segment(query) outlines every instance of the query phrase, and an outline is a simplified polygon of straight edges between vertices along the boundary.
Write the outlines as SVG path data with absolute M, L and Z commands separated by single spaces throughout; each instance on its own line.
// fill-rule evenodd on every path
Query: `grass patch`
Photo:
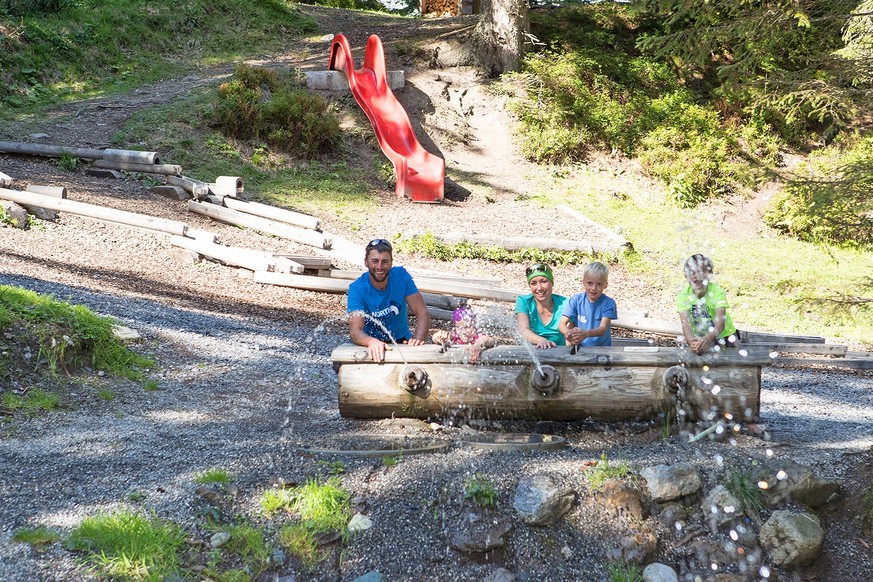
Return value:
M 26 543 L 32 546 L 39 548 L 52 544 L 61 539 L 60 534 L 44 526 L 37 526 L 35 527 L 27 527 L 16 529 L 12 536 L 12 540 L 21 543 Z
M 107 389 L 99 389 L 97 392 L 98 398 L 105 401 L 111 401 L 115 400 L 116 396 L 115 392 L 111 390 Z
M 154 365 L 153 361 L 130 350 L 116 338 L 113 332 L 114 320 L 97 315 L 84 306 L 71 304 L 13 286 L 0 285 L 0 304 L 5 314 L 6 327 L 16 326 L 26 331 L 17 335 L 36 342 L 38 349 L 38 362 L 45 362 L 50 372 L 54 375 L 59 370 L 72 371 L 86 366 L 131 379 L 141 379 L 143 369 Z
M 351 495 L 342 488 L 335 476 L 322 483 L 315 480 L 309 480 L 305 484 L 290 491 L 293 497 L 290 507 L 298 518 L 298 522 L 281 527 L 279 534 L 280 543 L 294 553 L 306 566 L 313 566 L 325 557 L 325 553 L 319 549 L 318 537 L 335 531 L 344 542 L 350 537 L 347 527 L 351 514 Z
M 233 475 L 225 470 L 217 468 L 211 468 L 195 476 L 195 482 L 199 484 L 213 484 L 211 483 L 226 484 L 232 482 L 234 478 Z
M 266 516 L 271 517 L 280 511 L 292 511 L 295 494 L 291 489 L 278 488 L 265 490 L 259 498 L 258 503 Z
M 150 379 L 143 382 L 143 389 L 146 391 L 156 391 L 160 388 L 159 384 L 156 380 Z
M 11 412 L 23 412 L 27 414 L 37 414 L 43 412 L 55 410 L 59 407 L 59 399 L 56 395 L 38 388 L 35 388 L 23 394 L 16 394 L 9 392 L 2 393 L 2 403 L 4 408 Z
M 478 474 L 467 479 L 464 484 L 464 498 L 471 500 L 481 507 L 495 507 L 497 502 L 498 496 L 491 482 L 486 475 Z
M 588 480 L 589 487 L 592 491 L 598 489 L 603 482 L 613 479 L 623 479 L 633 475 L 633 471 L 624 462 L 611 463 L 604 452 L 597 463 L 586 470 L 586 476 Z
M 620 562 L 611 562 L 606 565 L 607 582 L 643 582 L 642 571 L 638 565 L 630 563 Z
M 760 523 L 760 513 L 764 507 L 764 491 L 757 485 L 757 481 L 750 471 L 737 468 L 732 468 L 727 471 L 724 483 L 725 488 L 739 501 L 744 513 L 749 517 Z
M 207 569 L 204 573 L 211 579 L 226 582 L 237 580 L 249 582 L 256 579 L 270 567 L 270 562 L 274 547 L 266 539 L 263 531 L 248 523 L 234 524 L 222 528 L 230 535 L 230 539 L 219 550 L 214 552 Z M 222 569 L 223 566 L 238 565 L 242 567 Z
M 140 580 L 159 581 L 178 572 L 181 564 L 180 556 L 185 544 L 185 535 L 182 529 L 175 524 L 128 510 L 85 518 L 79 526 L 72 531 L 65 544 L 69 549 L 86 553 L 86 561 L 104 575 L 125 580 Z

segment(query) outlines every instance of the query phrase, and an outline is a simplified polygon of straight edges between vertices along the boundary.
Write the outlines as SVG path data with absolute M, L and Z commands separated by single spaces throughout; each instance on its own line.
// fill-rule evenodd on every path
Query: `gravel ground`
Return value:
M 195 475 L 215 466 L 235 474 L 239 493 L 222 503 L 223 514 L 260 520 L 256 497 L 279 480 L 297 482 L 324 473 L 328 457 L 301 453 L 298 449 L 391 435 L 447 443 L 446 453 L 409 456 L 390 468 L 379 459 L 342 458 L 346 469 L 340 479 L 375 525 L 319 571 L 300 571 L 291 563 L 280 572 L 300 580 L 349 580 L 376 569 L 390 580 L 483 580 L 502 565 L 520 580 L 602 581 L 606 551 L 634 525 L 606 513 L 586 489 L 582 468 L 604 455 L 638 468 L 682 459 L 698 465 L 712 482 L 725 462 L 774 456 L 807 464 L 821 477 L 841 479 L 846 487 L 841 503 L 821 515 L 828 529 L 823 558 L 804 574 L 780 573 L 779 580 L 860 581 L 873 571 L 873 556 L 860 531 L 856 508 L 873 472 L 873 377 L 823 370 L 765 368 L 762 374 L 762 437 L 742 432 L 732 439 L 691 444 L 678 436 L 662 441 L 657 427 L 642 424 L 502 422 L 469 423 L 441 418 L 436 430 L 424 422 L 401 419 L 358 421 L 338 416 L 336 376 L 329 362 L 330 351 L 345 340 L 344 297 L 255 284 L 242 270 L 208 263 L 190 265 L 177 262 L 165 237 L 62 214 L 60 221 L 29 232 L 0 227 L 0 284 L 14 284 L 88 306 L 142 333 L 137 349 L 156 358 L 158 391 L 143 391 L 143 384 L 91 374 L 69 385 L 68 409 L 39 417 L 4 418 L 0 424 L 0 581 L 98 579 L 57 543 L 41 551 L 10 541 L 11 532 L 22 526 L 45 525 L 66 533 L 88 515 L 123 506 L 147 509 L 183 525 L 193 540 L 209 540 L 202 515 L 207 504 L 196 493 Z M 324 215 L 325 229 L 360 245 L 370 238 L 424 228 L 437 232 L 464 230 L 495 234 L 543 232 L 554 238 L 583 239 L 596 233 L 521 196 L 538 172 L 500 146 L 511 142 L 491 116 L 468 117 L 481 141 L 471 146 L 440 144 L 453 166 L 481 168 L 480 179 L 493 189 L 490 201 L 474 195 L 437 206 L 413 205 L 385 193 L 377 209 L 352 221 Z M 448 538 L 477 514 L 463 499 L 463 483 L 476 473 L 492 480 L 499 495 L 497 514 L 513 516 L 512 499 L 520 475 L 553 473 L 579 493 L 579 503 L 558 526 L 536 530 L 517 522 L 505 548 L 479 561 L 449 548 Z M 309 248 L 188 215 L 183 204 L 154 196 L 137 180 L 103 180 L 59 171 L 52 161 L 0 154 L 0 171 L 27 182 L 67 186 L 72 199 L 184 221 L 193 227 L 215 231 L 222 243 L 292 254 L 312 254 Z M 206 73 L 140 90 L 134 95 L 72 105 L 34 124 L 2 129 L 1 138 L 27 141 L 34 131 L 46 132 L 49 143 L 87 147 L 103 146 L 138 105 L 165 103 L 184 90 L 215 79 Z M 547 432 L 567 438 L 568 448 L 551 452 L 487 452 L 458 443 L 460 436 L 469 433 Z M 612 270 L 609 292 L 628 311 L 646 311 L 656 319 L 672 319 L 672 289 L 648 289 L 620 269 Z M 305 7 L 335 30 L 349 31 L 354 45 L 376 30 L 385 38 L 414 33 L 436 34 L 439 23 L 424 22 L 415 31 L 366 15 L 355 21 L 341 12 Z M 522 265 L 498 266 L 471 260 L 451 263 L 452 272 L 498 277 L 506 288 L 523 291 Z M 277 56 L 274 62 L 323 67 L 324 44 L 302 45 L 300 54 Z M 582 267 L 560 269 L 555 292 L 576 292 Z M 409 71 L 421 95 L 436 94 L 437 77 Z M 447 271 L 447 267 L 419 257 L 398 257 L 406 266 Z M 96 394 L 110 388 L 117 398 L 105 402 Z M 359 263 L 335 260 L 335 267 L 356 268 Z M 490 114 L 483 94 L 473 104 Z M 679 535 L 661 529 L 662 541 Z M 483 164 L 481 153 L 498 154 Z

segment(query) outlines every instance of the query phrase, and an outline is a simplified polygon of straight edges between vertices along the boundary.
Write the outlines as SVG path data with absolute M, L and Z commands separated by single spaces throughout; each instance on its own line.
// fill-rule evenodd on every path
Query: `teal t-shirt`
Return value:
M 536 334 L 551 341 L 560 346 L 566 345 L 565 339 L 558 326 L 567 297 L 555 294 L 552 295 L 554 304 L 552 320 L 546 325 L 543 324 L 538 313 L 536 303 L 532 294 L 520 295 L 516 300 L 515 313 L 524 313 L 528 315 L 530 322 L 530 328 Z
M 689 313 L 692 330 L 695 337 L 701 337 L 707 334 L 714 326 L 715 313 L 718 308 L 725 308 L 725 328 L 719 337 L 728 337 L 737 331 L 730 315 L 727 310 L 729 306 L 724 290 L 715 283 L 710 282 L 702 299 L 697 297 L 689 284 L 677 297 L 677 312 L 685 312 Z

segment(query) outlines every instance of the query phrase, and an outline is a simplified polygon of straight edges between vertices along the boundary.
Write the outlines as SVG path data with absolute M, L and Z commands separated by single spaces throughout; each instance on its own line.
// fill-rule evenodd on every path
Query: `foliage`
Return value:
M 113 334 L 114 320 L 97 315 L 82 305 L 73 305 L 17 287 L 0 285 L 0 304 L 6 312 L 28 330 L 38 343 L 40 360 L 45 359 L 51 372 L 55 373 L 60 368 L 65 370 L 86 365 L 131 379 L 141 378 L 141 369 L 153 366 L 153 361 L 135 353 L 122 344 Z
M 760 521 L 760 513 L 764 506 L 764 491 L 757 485 L 757 481 L 751 472 L 743 469 L 734 467 L 728 470 L 725 479 L 724 486 L 740 503 L 744 513 L 758 522 Z
M 185 534 L 177 525 L 163 521 L 154 516 L 148 516 L 128 510 L 121 510 L 114 513 L 106 513 L 86 518 L 71 533 L 66 541 L 68 549 L 87 553 L 87 560 L 103 573 L 111 577 L 126 580 L 161 581 L 178 571 L 181 563 L 180 555 L 185 543 Z
M 234 478 L 228 471 L 218 468 L 211 468 L 195 476 L 195 482 L 199 484 L 206 484 L 215 483 L 226 484 L 232 482 Z
M 266 539 L 263 531 L 247 523 L 229 525 L 224 529 L 231 535 L 230 540 L 221 548 L 238 556 L 245 566 L 244 570 L 248 572 L 245 580 L 255 579 L 269 568 L 271 556 L 274 548 Z
M 61 539 L 60 534 L 44 526 L 38 526 L 36 527 L 29 527 L 16 529 L 12 536 L 12 540 L 17 542 L 29 544 L 33 546 L 41 547 L 49 545 Z
M 293 505 L 294 493 L 292 490 L 281 488 L 272 488 L 263 492 L 260 497 L 258 502 L 262 510 L 268 517 L 272 516 L 281 510 L 290 511 Z
M 862 138 L 853 136 L 811 154 L 805 164 L 798 169 L 797 176 L 789 181 L 784 189 L 772 202 L 764 218 L 767 224 L 784 233 L 812 243 L 826 243 L 869 250 L 873 249 L 873 198 L 870 194 L 873 189 L 873 137 Z
M 105 0 L 97 4 L 72 0 L 8 0 L 0 4 L 0 103 L 13 108 L 61 100 L 74 100 L 93 94 L 119 91 L 215 63 L 230 62 L 276 49 L 293 42 L 300 33 L 315 30 L 315 23 L 300 13 L 293 4 L 284 0 L 254 0 L 244 3 L 228 0 L 193 0 L 183 3 L 160 0 L 148 2 L 121 0 Z M 35 10 L 30 8 L 51 5 L 59 7 L 57 11 Z M 9 10 L 13 5 L 27 10 Z
M 863 494 L 861 502 L 862 508 L 862 519 L 865 530 L 869 536 L 873 537 L 873 482 L 866 487 Z
M 702 3 L 692 0 L 643 0 L 638 3 L 646 25 L 637 45 L 647 54 L 671 60 L 682 77 L 749 109 L 779 129 L 783 136 L 799 144 L 806 132 L 814 132 L 827 139 L 851 123 L 857 109 L 868 97 L 870 62 L 862 23 L 852 16 L 853 9 L 862 14 L 864 8 L 855 0 L 771 0 L 760 2 L 741 2 L 718 0 Z M 844 45 L 855 50 L 841 51 Z
M 586 475 L 590 489 L 594 490 L 598 489 L 603 482 L 613 479 L 622 479 L 631 476 L 633 473 L 629 466 L 622 462 L 611 464 L 604 452 L 597 463 L 587 469 Z
M 543 262 L 555 266 L 561 266 L 573 264 L 583 264 L 593 260 L 592 255 L 580 252 L 562 251 L 550 251 L 532 248 L 515 251 L 510 251 L 502 247 L 486 247 L 465 241 L 455 245 L 443 243 L 431 233 L 426 233 L 395 242 L 394 247 L 396 252 L 418 253 L 442 261 L 451 261 L 459 259 L 479 259 L 505 263 L 514 262 L 518 263 L 537 262 Z M 600 257 L 609 263 L 609 257 Z
M 301 559 L 307 565 L 312 566 L 326 556 L 319 550 L 317 540 L 320 535 L 337 532 L 342 540 L 347 540 L 349 533 L 347 526 L 351 515 L 351 495 L 342 488 L 335 476 L 322 483 L 312 479 L 301 486 L 294 489 L 291 508 L 300 520 L 282 527 L 279 533 L 280 543 Z
M 477 474 L 465 480 L 464 487 L 464 498 L 473 500 L 477 505 L 483 507 L 492 507 L 496 506 L 498 496 L 492 484 L 486 475 Z
M 297 86 L 290 74 L 281 75 L 266 69 L 242 65 L 237 68 L 232 80 L 218 86 L 218 99 L 211 121 L 228 137 L 257 144 L 264 142 L 271 147 L 306 159 L 337 152 L 341 142 L 339 123 L 324 99 Z
M 25 394 L 17 394 L 10 392 L 3 392 L 1 397 L 3 407 L 10 412 L 20 411 L 30 414 L 36 414 L 40 412 L 54 410 L 58 408 L 59 404 L 59 399 L 56 395 L 41 389 L 37 388 L 25 392 Z
M 632 563 L 618 562 L 609 562 L 606 567 L 608 582 L 643 582 L 642 572 L 638 565 Z

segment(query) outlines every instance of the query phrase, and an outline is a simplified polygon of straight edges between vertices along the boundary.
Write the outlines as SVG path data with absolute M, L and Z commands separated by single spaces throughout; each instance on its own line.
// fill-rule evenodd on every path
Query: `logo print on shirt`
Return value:
M 383 318 L 389 315 L 397 316 L 400 312 L 398 306 L 392 305 L 384 309 L 373 313 L 372 312 L 372 316 L 376 318 Z

